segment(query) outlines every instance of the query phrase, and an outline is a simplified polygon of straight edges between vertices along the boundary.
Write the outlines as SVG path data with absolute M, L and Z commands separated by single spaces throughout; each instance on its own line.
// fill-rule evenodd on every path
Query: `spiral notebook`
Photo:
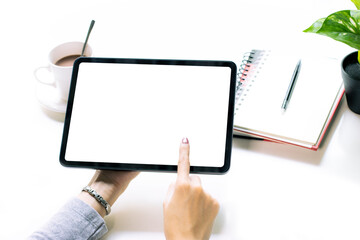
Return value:
M 314 150 L 318 149 L 340 102 L 344 92 L 340 70 L 340 62 L 336 59 L 321 57 L 309 57 L 287 56 L 276 52 L 261 50 L 253 50 L 243 56 L 245 57 L 239 67 L 238 80 L 236 91 L 236 98 L 234 124 L 234 135 L 248 136 L 281 143 L 286 143 Z M 301 58 L 301 68 L 287 108 L 284 111 L 281 107 L 295 68 Z

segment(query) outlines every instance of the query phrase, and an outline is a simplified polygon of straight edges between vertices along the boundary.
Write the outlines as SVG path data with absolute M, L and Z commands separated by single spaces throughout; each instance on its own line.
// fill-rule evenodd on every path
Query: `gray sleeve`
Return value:
M 105 224 L 104 220 L 95 210 L 85 203 L 79 199 L 75 198 L 67 203 L 57 214 L 55 214 L 45 226 L 32 234 L 27 240 L 52 239 L 56 239 L 60 240 L 65 239 L 90 239 L 92 240 L 101 238 L 107 231 L 107 228 Z

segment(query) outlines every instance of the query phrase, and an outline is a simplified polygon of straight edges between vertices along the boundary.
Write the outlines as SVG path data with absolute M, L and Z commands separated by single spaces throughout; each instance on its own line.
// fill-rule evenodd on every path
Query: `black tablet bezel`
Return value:
M 226 139 L 224 159 L 224 165 L 221 167 L 197 166 L 190 166 L 190 173 L 223 174 L 229 170 L 231 157 L 233 129 L 234 107 L 235 96 L 236 78 L 237 69 L 235 63 L 231 61 L 190 60 L 153 59 L 114 58 L 80 57 L 74 62 L 69 94 L 64 124 L 62 140 L 60 152 L 60 161 L 61 165 L 68 167 L 90 168 L 95 169 L 120 170 L 149 171 L 177 172 L 177 165 L 164 165 L 142 164 L 115 163 L 109 162 L 94 162 L 72 161 L 67 161 L 65 158 L 66 148 L 71 118 L 74 97 L 76 88 L 77 76 L 80 64 L 84 62 L 91 63 L 103 63 L 126 64 L 144 64 L 167 65 L 205 66 L 228 67 L 231 69 L 231 74 L 229 94 L 228 117 L 226 133 Z

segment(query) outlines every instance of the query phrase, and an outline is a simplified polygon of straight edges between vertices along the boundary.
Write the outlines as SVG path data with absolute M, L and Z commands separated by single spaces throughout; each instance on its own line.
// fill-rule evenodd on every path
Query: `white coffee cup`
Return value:
M 40 83 L 48 85 L 53 87 L 57 89 L 59 93 L 60 99 L 67 101 L 69 92 L 71 78 L 73 66 L 73 62 L 75 58 L 80 56 L 83 46 L 83 42 L 68 42 L 59 45 L 52 49 L 49 54 L 48 57 L 49 64 L 35 69 L 34 74 L 36 78 Z M 43 76 L 41 78 L 39 73 L 41 69 L 45 69 L 52 73 L 52 77 L 45 77 Z M 87 44 L 84 52 L 84 56 L 89 57 L 92 55 L 92 51 L 91 47 Z M 65 64 L 69 62 L 71 64 Z

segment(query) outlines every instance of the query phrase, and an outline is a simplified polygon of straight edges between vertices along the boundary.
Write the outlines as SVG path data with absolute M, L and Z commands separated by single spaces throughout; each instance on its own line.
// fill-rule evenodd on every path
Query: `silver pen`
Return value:
M 299 60 L 296 66 L 294 71 L 289 85 L 284 99 L 281 108 L 285 111 L 289 102 L 293 91 L 295 87 L 296 81 L 300 71 L 301 64 L 301 60 Z

